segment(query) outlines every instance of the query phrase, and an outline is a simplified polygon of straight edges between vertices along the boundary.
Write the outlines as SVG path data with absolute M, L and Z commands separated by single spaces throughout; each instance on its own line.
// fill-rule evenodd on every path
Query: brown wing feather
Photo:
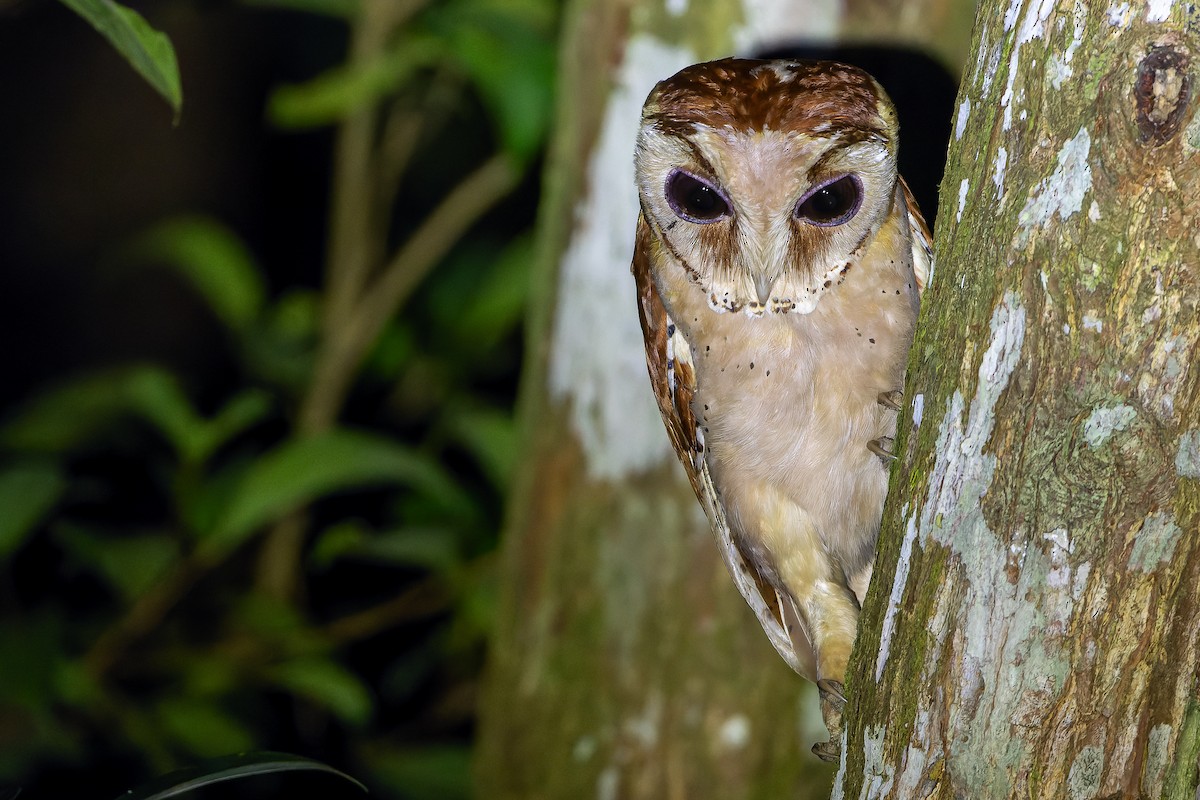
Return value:
M 655 244 L 645 217 L 639 216 L 632 270 L 636 282 L 639 301 L 639 315 L 644 337 L 647 365 L 653 391 L 671 442 L 687 473 L 690 482 L 699 499 L 704 502 L 702 482 L 695 463 L 694 454 L 703 450 L 698 438 L 695 418 L 690 403 L 694 390 L 695 377 L 690 365 L 680 375 L 669 353 L 673 327 L 651 276 L 651 249 Z
M 933 254 L 932 247 L 932 235 L 906 182 L 900 176 L 899 183 L 903 191 L 909 226 L 912 236 L 913 265 L 919 291 L 923 292 L 929 282 L 932 265 Z
M 785 616 L 777 593 L 739 549 L 716 495 L 704 456 L 704 443 L 691 406 L 696 380 L 689 350 L 682 336 L 676 332 L 651 275 L 651 261 L 657 255 L 653 250 L 657 243 L 644 217 L 639 216 L 632 269 L 639 299 L 639 315 L 644 336 L 647 366 L 656 400 L 673 446 L 708 517 L 722 557 L 738 589 L 752 609 L 774 647 L 789 666 L 811 680 L 815 680 L 815 662 L 811 645 L 794 609 Z

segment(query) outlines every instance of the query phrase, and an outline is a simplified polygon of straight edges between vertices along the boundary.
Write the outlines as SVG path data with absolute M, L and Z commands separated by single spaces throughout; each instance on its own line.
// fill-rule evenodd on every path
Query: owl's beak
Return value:
M 776 277 L 767 275 L 762 273 L 756 273 L 754 277 L 754 286 L 757 298 L 761 306 L 765 307 L 769 300 Z

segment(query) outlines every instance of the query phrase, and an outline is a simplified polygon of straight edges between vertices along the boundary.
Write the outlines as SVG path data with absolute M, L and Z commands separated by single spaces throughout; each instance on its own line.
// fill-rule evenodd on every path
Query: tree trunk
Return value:
M 1200 369 L 1193 363 L 1200 334 L 1200 115 L 1196 115 L 1200 15 L 1182 2 L 1093 3 L 1085 0 L 984 0 L 962 89 L 937 228 L 935 276 L 926 294 L 908 372 L 908 397 L 873 584 L 867 599 L 851 670 L 848 733 L 835 798 L 1197 798 L 1197 757 L 1200 752 Z
M 706 520 L 671 449 L 649 389 L 630 267 L 637 208 L 632 171 L 633 142 L 641 104 L 654 83 L 690 63 L 796 39 L 828 41 L 843 27 L 861 37 L 885 30 L 890 43 L 937 38 L 942 58 L 952 58 L 969 22 L 962 3 L 798 0 L 739 5 L 713 0 L 667 0 L 665 7 L 623 0 L 577 0 L 569 13 L 561 58 L 559 119 L 547 178 L 522 406 L 528 453 L 512 497 L 500 582 L 498 622 L 481 710 L 476 775 L 481 797 L 491 800 L 685 798 L 827 798 L 834 772 L 807 751 L 825 736 L 813 689 L 780 661 L 722 566 Z M 907 10 L 898 22 L 886 14 L 893 5 Z

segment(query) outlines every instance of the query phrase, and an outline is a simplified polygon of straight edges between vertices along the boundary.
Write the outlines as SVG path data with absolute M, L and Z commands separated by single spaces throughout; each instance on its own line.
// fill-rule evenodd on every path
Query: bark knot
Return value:
M 1138 65 L 1134 91 L 1137 121 L 1141 144 L 1157 147 L 1167 142 L 1178 133 L 1191 100 L 1192 88 L 1192 77 L 1188 71 L 1191 60 L 1185 51 L 1172 45 L 1153 45 Z

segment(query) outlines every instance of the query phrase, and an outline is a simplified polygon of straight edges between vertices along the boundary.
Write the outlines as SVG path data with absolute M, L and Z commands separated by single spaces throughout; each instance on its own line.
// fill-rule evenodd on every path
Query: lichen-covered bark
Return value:
M 718 0 L 668 0 L 663 4 L 616 0 L 575 0 L 562 48 L 557 132 L 548 170 L 522 402 L 528 450 L 512 499 L 499 581 L 498 621 L 481 709 L 476 770 L 478 795 L 489 800 L 578 800 L 827 798 L 834 771 L 809 753 L 810 744 L 825 738 L 814 689 L 781 662 L 724 570 L 705 520 L 669 445 L 648 385 L 630 268 L 637 208 L 632 171 L 633 142 L 641 103 L 654 82 L 690 63 L 798 40 L 829 40 L 852 21 L 859 42 L 870 19 L 891 43 L 953 40 L 964 15 L 944 0 L 928 0 L 929 18 L 905 11 L 904 21 L 884 22 L 898 7 L 922 9 L 926 0 L 779 0 L 741 4 Z
M 849 683 L 849 730 L 835 798 L 1196 798 L 1200 727 L 1200 364 L 1194 363 L 1200 322 L 1200 15 L 1185 2 L 1093 3 L 1077 0 L 984 0 L 960 97 L 937 229 L 937 262 L 931 289 L 926 293 L 908 377 L 908 400 L 874 581 L 866 602 Z

